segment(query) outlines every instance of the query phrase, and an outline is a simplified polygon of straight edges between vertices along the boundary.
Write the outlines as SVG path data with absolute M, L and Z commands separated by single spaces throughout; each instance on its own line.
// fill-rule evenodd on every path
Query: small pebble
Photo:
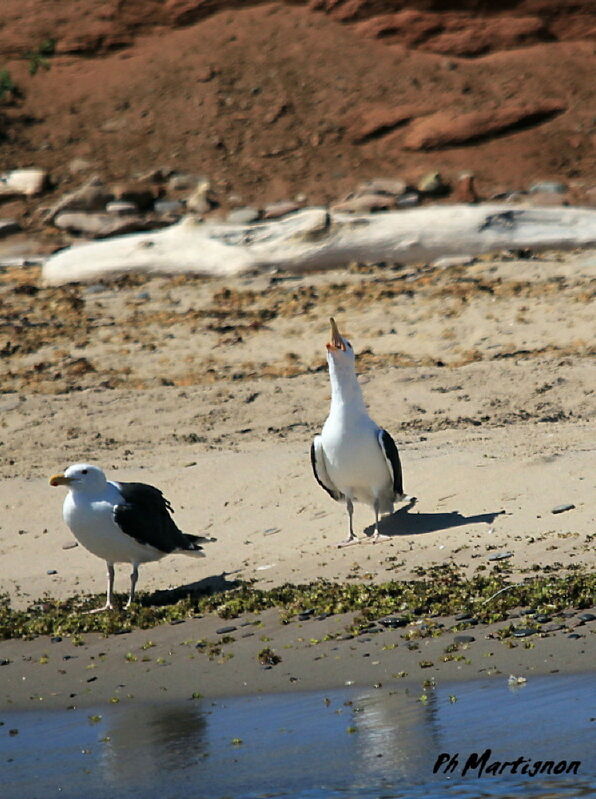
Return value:
M 470 635 L 456 635 L 454 638 L 454 642 L 457 644 L 466 644 L 474 642 L 476 640 L 474 636 Z
M 536 614 L 534 617 L 534 621 L 535 621 L 541 624 L 547 623 L 551 621 L 551 617 L 545 614 Z
M 469 613 L 465 612 L 463 613 L 457 614 L 455 617 L 455 621 L 462 621 L 471 619 L 471 617 Z
M 235 626 L 226 626 L 228 627 L 223 627 L 216 630 L 216 635 L 221 635 L 229 633 L 236 631 L 237 627 Z
M 298 620 L 303 621 L 308 620 L 311 618 L 313 611 L 305 611 L 298 614 L 297 615 Z
M 551 624 L 544 628 L 544 631 L 549 633 L 556 632 L 560 630 L 564 629 L 564 625 L 560 624 Z
M 385 627 L 393 629 L 400 627 L 406 626 L 408 624 L 408 620 L 403 617 L 392 616 L 380 619 L 378 623 Z
M 491 561 L 497 561 L 513 557 L 513 553 L 509 552 L 505 552 L 503 553 L 499 553 L 489 556 L 488 560 Z
M 58 571 L 54 569 L 50 569 L 52 570 L 47 570 L 47 575 L 54 575 L 58 574 Z
M 572 633 L 567 636 L 570 639 L 579 639 L 583 637 L 583 636 L 577 633 Z
M 512 631 L 512 635 L 515 637 L 526 637 L 534 634 L 538 631 L 530 628 L 517 628 Z
M 53 643 L 58 643 L 62 641 L 63 640 L 61 636 L 57 635 L 50 638 L 50 642 Z
M 176 625 L 181 624 L 186 620 L 182 619 L 176 619 L 171 621 L 170 620 L 170 625 Z
M 596 615 L 593 614 L 589 612 L 587 612 L 579 615 L 579 619 L 584 622 L 588 622 L 596 620 Z
M 575 504 L 562 504 L 551 509 L 551 513 L 554 514 L 558 514 L 575 508 Z

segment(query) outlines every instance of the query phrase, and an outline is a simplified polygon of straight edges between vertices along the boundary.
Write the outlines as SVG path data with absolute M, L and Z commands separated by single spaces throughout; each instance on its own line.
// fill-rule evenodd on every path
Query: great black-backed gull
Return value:
M 373 506 L 375 513 L 375 531 L 372 537 L 373 542 L 386 538 L 379 533 L 378 523 L 380 513 L 392 513 L 394 501 L 404 500 L 401 465 L 396 444 L 387 431 L 380 427 L 369 417 L 355 370 L 355 354 L 349 341 L 341 336 L 334 319 L 331 319 L 331 339 L 327 345 L 327 357 L 331 387 L 331 399 L 330 412 L 320 435 L 315 436 L 311 446 L 311 461 L 314 474 L 319 484 L 337 501 L 346 502 L 349 519 L 349 535 L 338 546 L 344 546 L 359 542 L 353 530 L 353 502 L 358 501 Z
M 63 473 L 52 476 L 49 483 L 53 486 L 65 485 L 70 489 L 63 503 L 63 518 L 75 537 L 88 551 L 107 562 L 107 597 L 105 606 L 90 612 L 98 612 L 114 608 L 114 564 L 119 562 L 130 563 L 132 567 L 130 593 L 126 608 L 130 606 L 134 598 L 139 564 L 156 561 L 169 554 L 180 553 L 197 557 L 205 557 L 200 544 L 213 539 L 181 533 L 171 516 L 172 506 L 159 489 L 147 484 L 108 481 L 104 473 L 99 467 L 83 463 L 72 465 Z

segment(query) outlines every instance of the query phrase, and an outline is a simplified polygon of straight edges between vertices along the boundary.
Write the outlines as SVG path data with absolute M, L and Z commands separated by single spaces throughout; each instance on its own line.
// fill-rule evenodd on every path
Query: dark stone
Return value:
M 5 658 L 0 658 L 0 666 L 5 666 L 9 664 L 10 662 L 10 660 Z
M 93 676 L 86 679 L 88 680 L 85 680 L 89 683 L 97 680 L 97 676 Z
M 184 623 L 185 619 L 177 619 L 170 621 L 170 625 L 176 625 Z
M 584 622 L 588 622 L 596 620 L 596 615 L 593 614 L 589 612 L 587 612 L 579 615 L 579 619 Z
M 326 612 L 323 613 L 315 617 L 317 621 L 318 620 L 324 620 L 333 614 Z
M 235 626 L 225 626 L 227 627 L 223 627 L 216 630 L 216 634 L 218 635 L 222 635 L 230 633 L 236 631 L 237 627 Z
M 298 614 L 297 615 L 298 620 L 303 621 L 309 620 L 310 619 L 312 615 L 312 611 L 308 611 L 306 612 L 302 612 Z
M 462 612 L 464 613 L 460 613 L 455 616 L 455 621 L 466 621 L 472 618 L 471 615 L 467 612 Z
M 535 634 L 537 630 L 530 628 L 517 628 L 512 631 L 512 636 L 520 638 L 529 636 Z
M 564 629 L 564 625 L 560 624 L 551 624 L 544 628 L 544 631 L 550 633 L 559 631 L 563 629 Z
M 56 636 L 51 637 L 50 642 L 53 643 L 58 643 L 62 641 L 63 640 L 61 636 L 58 635 Z
M 253 632 L 244 632 L 241 637 L 244 638 L 255 636 Z
M 57 570 L 53 569 L 49 570 L 46 571 L 47 575 L 55 575 L 59 572 Z
M 534 617 L 534 621 L 541 624 L 547 623 L 551 621 L 551 617 L 545 614 L 536 614 Z
M 405 626 L 408 624 L 408 620 L 404 617 L 391 616 L 383 619 L 379 619 L 378 623 L 384 627 L 393 629 Z
M 474 636 L 470 635 L 467 635 L 458 635 L 454 636 L 454 643 L 459 644 L 466 644 L 474 642 L 476 640 Z
M 582 638 L 583 636 L 577 633 L 572 633 L 567 636 L 570 639 L 574 639 L 574 640 Z
M 570 503 L 568 504 L 564 504 L 554 507 L 556 508 L 551 509 L 551 513 L 554 514 L 558 514 L 573 509 L 575 509 L 575 505 Z
M 528 608 L 521 610 L 520 615 L 526 616 L 530 616 L 535 614 L 537 612 L 533 609 Z

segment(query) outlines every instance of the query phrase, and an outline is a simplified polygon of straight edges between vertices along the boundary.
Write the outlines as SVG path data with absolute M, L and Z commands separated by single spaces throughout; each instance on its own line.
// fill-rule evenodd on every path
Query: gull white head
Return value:
M 102 491 L 106 485 L 107 481 L 104 473 L 99 467 L 84 463 L 72 465 L 66 469 L 64 473 L 57 474 L 52 476 L 49 481 L 51 486 L 58 486 L 62 485 L 66 486 L 72 490 L 90 494 L 95 494 Z

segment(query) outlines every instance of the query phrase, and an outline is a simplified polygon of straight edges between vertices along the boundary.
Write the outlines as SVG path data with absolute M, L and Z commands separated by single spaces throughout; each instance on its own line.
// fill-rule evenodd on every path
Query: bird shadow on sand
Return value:
M 430 513 L 409 513 L 417 502 L 416 498 L 412 497 L 408 503 L 393 513 L 381 519 L 379 523 L 379 531 L 381 535 L 396 536 L 410 536 L 439 531 L 466 525 L 479 524 L 492 524 L 497 517 L 506 512 L 502 510 L 468 516 L 464 515 L 457 511 Z M 366 536 L 371 536 L 374 532 L 374 524 L 364 529 Z
M 233 579 L 228 581 L 227 577 L 231 574 L 225 572 L 219 575 L 214 575 L 191 583 L 171 589 L 159 590 L 144 596 L 141 601 L 141 605 L 152 606 L 164 606 L 176 604 L 179 601 L 188 597 L 198 597 L 227 591 L 238 587 L 241 585 L 240 581 Z

